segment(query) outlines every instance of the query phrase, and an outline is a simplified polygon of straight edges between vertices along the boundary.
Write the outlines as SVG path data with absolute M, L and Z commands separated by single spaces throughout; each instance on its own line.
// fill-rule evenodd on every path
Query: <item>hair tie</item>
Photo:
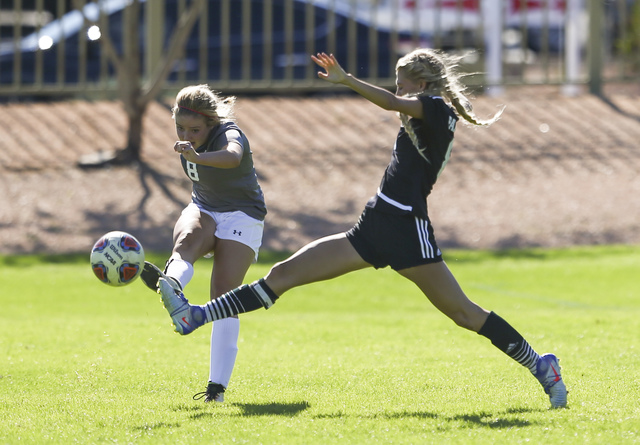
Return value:
M 183 106 L 178 106 L 178 108 L 182 109 L 195 113 L 199 114 L 205 117 L 210 119 L 211 117 L 211 116 L 193 109 Z

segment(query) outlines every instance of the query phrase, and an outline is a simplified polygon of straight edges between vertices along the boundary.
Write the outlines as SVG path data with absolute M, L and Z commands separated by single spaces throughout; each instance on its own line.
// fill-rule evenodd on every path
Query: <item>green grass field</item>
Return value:
M 555 352 L 560 358 L 569 392 L 569 409 L 549 410 L 548 398 L 532 375 L 490 344 L 484 337 L 460 329 L 434 309 L 412 284 L 389 270 L 368 270 L 291 291 L 271 309 L 243 315 L 238 360 L 224 404 L 205 404 L 190 398 L 205 387 L 208 374 L 210 327 L 206 327 L 185 338 L 174 333 L 159 298 L 138 282 L 124 288 L 111 288 L 98 282 L 89 269 L 87 257 L 0 257 L 0 444 L 45 443 L 316 444 L 488 444 L 505 443 L 596 444 L 640 443 L 640 247 L 616 247 L 498 252 L 450 251 L 445 259 L 469 296 L 484 307 L 495 311 L 515 326 L 538 352 Z M 207 300 L 210 260 L 201 260 L 186 295 L 196 304 Z M 266 274 L 273 257 L 251 268 L 247 282 Z M 162 256 L 151 255 L 151 260 L 162 262 Z

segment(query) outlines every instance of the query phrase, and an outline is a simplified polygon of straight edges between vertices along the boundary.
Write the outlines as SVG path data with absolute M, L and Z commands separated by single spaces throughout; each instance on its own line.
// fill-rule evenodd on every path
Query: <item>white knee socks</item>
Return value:
M 192 264 L 181 259 L 170 259 L 167 265 L 164 273 L 169 276 L 178 280 L 183 290 L 193 277 L 194 273 L 194 269 Z
M 235 318 L 229 318 L 221 320 L 215 321 L 212 328 L 209 382 L 217 383 L 227 388 L 234 367 L 238 349 L 237 343 L 239 334 L 239 319 Z
M 237 343 L 239 334 L 239 319 L 235 318 L 227 318 L 213 323 L 210 348 L 211 349 L 210 360 L 210 368 L 209 381 L 227 387 L 234 367 L 238 349 Z M 168 262 L 165 272 L 166 275 L 178 280 L 184 289 L 194 276 L 194 269 L 192 264 L 180 259 L 173 259 Z

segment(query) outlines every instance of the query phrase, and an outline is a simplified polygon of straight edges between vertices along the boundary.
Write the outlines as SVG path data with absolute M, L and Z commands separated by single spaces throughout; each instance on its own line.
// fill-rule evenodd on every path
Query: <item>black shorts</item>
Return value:
M 354 227 L 346 233 L 347 238 L 361 257 L 376 268 L 382 268 L 388 266 L 395 270 L 400 270 L 425 264 L 441 262 L 442 258 L 441 252 L 436 243 L 432 226 L 429 220 L 425 220 L 409 214 L 400 215 L 381 212 L 371 208 L 365 208 L 358 221 Z

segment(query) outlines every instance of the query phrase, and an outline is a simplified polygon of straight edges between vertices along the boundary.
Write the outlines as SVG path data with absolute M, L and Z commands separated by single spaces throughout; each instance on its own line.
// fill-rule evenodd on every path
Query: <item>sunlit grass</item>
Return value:
M 239 359 L 223 405 L 192 401 L 191 395 L 204 389 L 208 374 L 210 328 L 206 327 L 185 338 L 174 333 L 159 298 L 139 283 L 113 289 L 98 282 L 89 270 L 88 257 L 0 257 L 0 323 L 0 443 L 306 443 L 448 443 L 469 444 L 522 443 L 626 444 L 640 441 L 640 356 L 637 345 L 640 328 L 640 248 L 618 246 L 561 250 L 535 250 L 500 252 L 448 251 L 447 262 L 469 296 L 483 306 L 496 311 L 518 329 L 538 352 L 555 352 L 560 358 L 569 393 L 569 410 L 548 410 L 549 402 L 536 380 L 482 337 L 459 328 L 432 307 L 416 287 L 389 270 L 367 270 L 290 291 L 270 310 L 242 315 Z M 210 264 L 196 264 L 196 276 L 187 289 L 190 300 L 201 303 L 207 300 Z M 263 255 L 266 261 L 251 268 L 247 282 L 264 275 L 275 256 Z M 151 255 L 160 264 L 164 255 Z

